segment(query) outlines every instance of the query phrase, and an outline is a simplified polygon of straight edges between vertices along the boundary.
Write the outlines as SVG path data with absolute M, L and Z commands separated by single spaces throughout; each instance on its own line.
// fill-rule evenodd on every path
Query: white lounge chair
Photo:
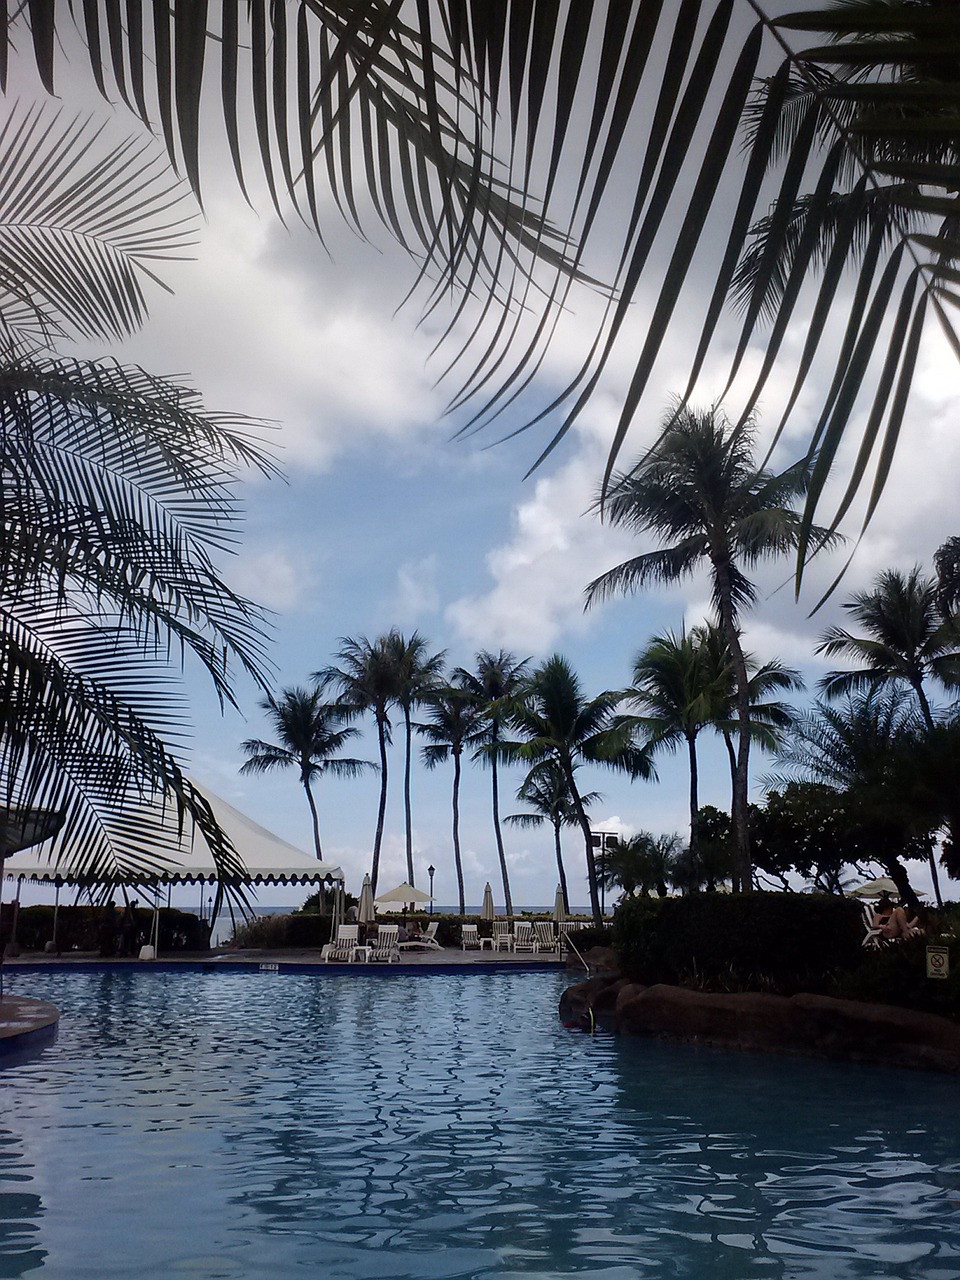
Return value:
M 496 951 L 512 949 L 513 935 L 509 921 L 494 921 L 492 928 L 492 949 Z
M 339 925 L 338 927 L 336 939 L 326 946 L 323 958 L 326 962 L 344 960 L 351 962 L 355 959 L 359 944 L 359 925 Z
M 516 952 L 527 951 L 536 953 L 538 949 L 538 943 L 531 921 L 518 921 L 514 926 L 512 941 L 512 950 Z
M 474 949 L 482 949 L 478 933 L 478 926 L 474 924 L 465 924 L 461 926 L 461 950 Z
M 426 929 L 422 937 L 422 943 L 428 947 L 434 949 L 443 949 L 436 937 L 439 927 L 439 922 L 435 921 L 428 924 Z
M 399 925 L 380 925 L 373 941 L 372 948 L 368 958 L 370 962 L 381 961 L 392 962 L 400 960 L 400 952 L 398 939 L 399 931 Z
M 536 921 L 533 925 L 537 943 L 538 952 L 559 952 L 559 938 L 555 936 L 553 926 L 550 921 Z
M 879 948 L 881 944 L 882 934 L 881 928 L 874 924 L 874 912 L 868 903 L 864 902 L 862 908 L 865 933 L 862 943 L 863 947 Z

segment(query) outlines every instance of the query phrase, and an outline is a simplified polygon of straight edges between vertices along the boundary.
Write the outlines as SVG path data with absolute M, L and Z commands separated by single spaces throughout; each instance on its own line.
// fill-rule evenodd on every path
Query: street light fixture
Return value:
M 599 850 L 600 884 L 601 915 L 605 917 L 605 859 L 608 845 L 618 838 L 615 832 L 591 832 L 591 844 L 594 850 Z
M 432 915 L 434 911 L 434 883 L 435 867 L 431 864 L 428 868 L 430 901 L 430 914 Z

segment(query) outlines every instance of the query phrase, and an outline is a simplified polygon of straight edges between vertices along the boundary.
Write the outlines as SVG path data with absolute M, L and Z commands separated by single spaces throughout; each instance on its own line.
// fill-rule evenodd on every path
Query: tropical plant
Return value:
M 925 724 L 932 729 L 934 720 L 925 686 L 932 678 L 948 689 L 960 686 L 960 620 L 942 612 L 938 602 L 937 583 L 915 566 L 907 575 L 893 569 L 881 573 L 870 590 L 854 593 L 842 606 L 864 633 L 859 635 L 834 625 L 823 634 L 815 652 L 828 657 L 847 657 L 858 664 L 854 669 L 829 672 L 819 684 L 827 699 L 892 683 L 908 686 L 916 698 Z
M 518 828 L 538 827 L 548 820 L 553 828 L 556 861 L 564 911 L 570 913 L 570 901 L 562 851 L 562 826 L 579 826 L 579 819 L 562 771 L 556 761 L 549 759 L 530 770 L 517 792 L 517 799 L 533 808 L 534 812 L 519 813 L 507 816 L 505 820 Z M 600 799 L 599 793 L 593 792 L 580 795 L 584 809 L 588 809 Z
M 397 691 L 396 700 L 402 711 L 404 720 L 404 795 L 405 841 L 408 883 L 415 886 L 415 874 L 412 837 L 411 785 L 412 734 L 411 712 L 415 706 L 424 702 L 432 690 L 440 683 L 444 667 L 445 652 L 428 655 L 428 642 L 416 630 L 408 639 L 394 629 L 387 637 L 397 676 Z
M 564 780 L 584 839 L 591 907 L 594 923 L 599 927 L 602 922 L 590 824 L 575 776 L 579 764 L 595 764 L 630 773 L 633 778 L 650 778 L 654 772 L 647 752 L 633 744 L 630 728 L 616 714 L 623 695 L 612 691 L 587 699 L 579 679 L 562 655 L 554 655 L 530 673 L 508 711 L 508 722 L 523 738 L 501 744 L 505 758 L 536 764 L 552 760 Z
M 371 866 L 371 882 L 375 896 L 377 886 L 388 791 L 388 761 L 387 748 L 393 733 L 388 711 L 399 697 L 399 683 L 394 644 L 389 633 L 372 641 L 363 636 L 357 638 L 341 637 L 335 657 L 337 663 L 314 673 L 312 678 L 322 686 L 333 685 L 339 689 L 338 703 L 358 713 L 370 711 L 376 724 L 379 752 L 380 790 Z
M 615 839 L 607 843 L 601 875 L 607 888 L 621 888 L 625 897 L 641 896 L 648 897 L 654 891 L 660 897 L 666 897 L 677 859 L 682 849 L 682 842 L 678 834 L 654 836 L 648 832 L 641 832 L 631 837 Z
M 749 889 L 751 877 L 747 815 L 749 753 L 751 738 L 749 674 L 740 636 L 739 614 L 756 599 L 756 587 L 743 571 L 765 559 L 786 554 L 799 543 L 803 521 L 792 505 L 807 491 L 813 462 L 807 457 L 778 475 L 754 464 L 755 425 L 734 426 L 716 407 L 701 412 L 678 408 L 667 414 L 659 442 L 628 472 L 615 476 L 603 508 L 610 522 L 639 534 L 653 532 L 664 547 L 638 555 L 601 575 L 587 589 L 587 606 L 611 595 L 631 592 L 653 583 L 674 583 L 705 564 L 710 570 L 713 602 L 734 671 L 738 733 L 732 814 L 735 845 L 734 888 Z M 813 530 L 820 546 L 832 543 L 836 536 L 820 529 Z
M 0 134 L 4 162 L 0 184 L 0 469 L 4 517 L 0 525 L 0 776 L 4 805 L 13 814 L 44 807 L 63 811 L 62 843 L 69 843 L 72 870 L 94 881 L 113 881 L 174 862 L 185 829 L 197 825 L 213 851 L 224 884 L 238 884 L 243 865 L 204 799 L 182 772 L 186 719 L 171 666 L 191 654 L 209 676 L 221 701 L 232 701 L 236 666 L 264 683 L 266 627 L 262 611 L 226 586 L 215 561 L 233 547 L 240 515 L 235 486 L 243 468 L 275 471 L 251 420 L 207 413 L 191 388 L 115 362 L 65 359 L 42 344 L 71 336 L 112 337 L 134 331 L 144 317 L 144 285 L 155 277 L 153 263 L 179 254 L 192 233 L 179 190 L 149 147 L 107 139 L 87 122 L 13 110 Z
M 253 738 L 242 742 L 241 748 L 248 758 L 239 771 L 243 774 L 264 773 L 276 769 L 298 769 L 310 811 L 317 860 L 323 859 L 317 806 L 313 793 L 313 783 L 328 774 L 340 777 L 353 777 L 374 766 L 370 762 L 339 755 L 346 743 L 359 735 L 359 730 L 346 723 L 353 713 L 350 708 L 327 703 L 320 688 L 307 689 L 296 686 L 282 689 L 278 698 L 269 693 L 260 703 L 274 731 L 276 743 Z
M 841 512 L 875 459 L 872 512 L 903 422 L 926 315 L 931 310 L 958 350 L 951 324 L 960 251 L 954 227 L 958 170 L 954 0 L 817 0 L 792 13 L 762 1 L 686 0 L 682 5 L 533 1 L 519 8 L 486 2 L 326 4 L 169 5 L 161 0 L 132 0 L 121 22 L 115 0 L 85 0 L 81 50 L 74 6 L 30 0 L 0 30 L 0 75 L 17 54 L 32 58 L 52 94 L 58 57 L 87 60 L 100 93 L 129 107 L 149 127 L 157 119 L 169 156 L 200 192 L 202 126 L 219 91 L 223 132 L 245 191 L 252 155 L 240 123 L 250 111 L 255 127 L 253 154 L 278 209 L 284 194 L 318 231 L 324 182 L 346 220 L 363 232 L 359 189 L 365 187 L 375 217 L 422 257 L 430 307 L 444 287 L 459 282 L 480 301 L 460 358 L 463 394 L 478 396 L 489 416 L 505 410 L 537 370 L 576 279 L 593 245 L 613 254 L 612 291 L 597 335 L 567 385 L 540 416 L 561 415 L 551 448 L 580 413 L 612 357 L 633 339 L 626 322 L 648 281 L 656 301 L 612 442 L 611 468 L 641 402 L 682 295 L 692 354 L 688 394 L 703 366 L 732 291 L 744 309 L 730 379 L 760 342 L 765 350 L 744 411 L 754 406 L 775 364 L 783 365 L 783 339 L 810 276 L 820 279 L 784 417 L 793 411 L 818 352 L 834 366 L 809 445 L 820 456 L 808 495 L 818 497 L 850 421 L 863 421 L 862 442 Z M 690 291 L 689 279 L 716 245 L 710 289 Z M 855 270 L 856 289 L 839 287 L 847 266 Z M 835 316 L 846 317 L 842 340 L 834 343 Z M 859 413 L 863 389 L 873 389 L 870 409 Z M 522 323 L 540 298 L 530 330 Z
M 513 654 L 501 650 L 496 654 L 486 651 L 477 652 L 473 671 L 458 667 L 455 676 L 460 685 L 471 693 L 484 708 L 487 726 L 487 739 L 474 754 L 475 759 L 491 767 L 491 779 L 493 824 L 504 893 L 505 909 L 508 916 L 514 913 L 500 819 L 499 784 L 499 762 L 502 727 L 512 699 L 521 687 L 529 659 L 518 660 Z
M 960 605 L 960 537 L 950 537 L 937 550 L 934 557 L 934 565 L 937 577 L 937 604 L 944 617 L 956 613 Z
M 454 769 L 452 800 L 452 832 L 455 866 L 458 886 L 460 915 L 465 915 L 465 892 L 460 841 L 459 808 L 462 757 L 464 750 L 481 741 L 487 731 L 484 717 L 473 696 L 461 688 L 452 686 L 433 690 L 423 698 L 430 720 L 416 725 L 417 731 L 429 740 L 422 750 L 422 757 L 427 767 L 431 769 L 452 758 Z
M 916 815 L 897 782 L 898 762 L 914 740 L 916 733 L 925 729 L 912 699 L 901 690 L 875 688 L 863 694 L 852 695 L 836 706 L 819 699 L 810 710 L 798 718 L 789 739 L 777 756 L 777 769 L 768 780 L 771 788 L 782 792 L 793 780 L 818 782 L 838 793 L 838 807 L 847 810 L 849 831 L 857 833 L 859 860 L 879 862 L 914 909 L 918 904 L 902 859 L 927 858 L 930 845 L 930 821 L 918 827 Z

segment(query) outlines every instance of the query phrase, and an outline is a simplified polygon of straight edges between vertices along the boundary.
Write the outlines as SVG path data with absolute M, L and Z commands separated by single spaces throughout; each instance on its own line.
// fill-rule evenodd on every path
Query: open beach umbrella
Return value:
M 430 895 L 416 888 L 408 883 L 404 882 L 394 888 L 383 893 L 377 893 L 376 903 L 378 907 L 384 905 L 397 905 L 403 907 L 430 902 Z
M 375 908 L 373 899 L 371 879 L 368 873 L 364 878 L 359 899 L 357 918 L 360 923 L 365 924 L 372 923 L 375 919 Z
M 482 920 L 491 921 L 494 919 L 495 913 L 491 886 L 489 880 L 485 885 L 480 915 Z
M 899 890 L 893 879 L 882 877 L 858 886 L 850 891 L 850 896 L 861 898 L 879 898 L 881 894 L 886 893 L 894 897 L 899 897 Z
M 553 915 L 554 920 L 557 925 L 565 922 L 566 918 L 562 888 L 562 886 L 558 884 L 556 891 Z

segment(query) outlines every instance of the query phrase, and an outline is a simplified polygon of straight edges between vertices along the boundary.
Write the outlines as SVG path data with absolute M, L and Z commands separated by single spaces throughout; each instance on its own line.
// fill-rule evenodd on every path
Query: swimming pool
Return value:
M 954 1078 L 693 1049 L 565 1031 L 554 1013 L 566 977 L 549 973 L 441 974 L 399 976 L 117 972 L 33 973 L 7 979 L 14 992 L 50 999 L 64 1011 L 57 1043 L 32 1061 L 0 1072 L 0 1277 L 42 1274 L 49 1280 L 174 1277 L 354 1280 L 502 1278 L 785 1280 L 955 1280 L 960 1272 L 960 1085 Z

